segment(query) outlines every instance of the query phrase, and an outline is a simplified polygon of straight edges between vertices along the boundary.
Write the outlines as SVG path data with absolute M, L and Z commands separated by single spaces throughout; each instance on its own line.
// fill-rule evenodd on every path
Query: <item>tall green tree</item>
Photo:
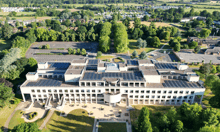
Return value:
M 10 100 L 14 97 L 14 95 L 12 91 L 12 88 L 4 85 L 3 83 L 0 83 L 0 107 L 3 107 L 9 104 L 10 104 Z
M 114 32 L 114 46 L 117 53 L 121 53 L 127 51 L 128 49 L 129 40 L 128 42 L 128 36 L 125 25 L 121 23 L 116 23 L 114 27 L 115 27 Z
M 35 123 L 24 123 L 20 124 L 16 126 L 12 129 L 12 132 L 41 132 L 41 130 L 39 129 L 37 124 Z
M 148 109 L 145 107 L 144 106 L 141 110 L 140 114 L 138 118 L 138 132 L 152 132 L 152 128 L 151 123 L 149 117 L 150 114 Z
M 2 38 L 6 39 L 6 40 L 10 39 L 13 33 L 13 28 L 9 25 L 7 20 L 6 19 L 4 26 L 2 26 L 2 31 L 1 29 L 2 33 Z

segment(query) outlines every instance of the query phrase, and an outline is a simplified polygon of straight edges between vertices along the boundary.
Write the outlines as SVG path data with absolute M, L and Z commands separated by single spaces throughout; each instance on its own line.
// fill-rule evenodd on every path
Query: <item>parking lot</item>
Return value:
M 162 52 L 158 50 L 159 51 L 154 51 L 153 53 L 153 57 L 150 53 L 149 56 L 150 54 L 149 58 L 152 59 L 156 60 L 160 62 L 175 62 L 173 61 L 178 62 L 179 61 L 177 57 L 176 59 L 176 56 L 173 54 L 169 53 L 169 51 L 167 51 L 164 53 L 162 53 Z
M 74 59 L 84 59 L 85 57 L 86 56 L 76 55 L 36 55 L 36 53 L 58 53 L 67 54 L 68 52 L 68 50 L 66 49 L 71 48 L 75 49 L 79 48 L 82 49 L 82 48 L 86 49 L 87 53 L 97 53 L 98 47 L 98 43 L 96 42 L 38 42 L 36 43 L 31 45 L 31 46 L 27 52 L 26 53 L 26 57 L 28 58 L 32 57 L 36 59 L 38 62 L 53 61 L 71 61 Z M 51 45 L 50 46 L 50 48 L 63 48 L 66 50 L 40 50 L 39 47 L 47 44 Z

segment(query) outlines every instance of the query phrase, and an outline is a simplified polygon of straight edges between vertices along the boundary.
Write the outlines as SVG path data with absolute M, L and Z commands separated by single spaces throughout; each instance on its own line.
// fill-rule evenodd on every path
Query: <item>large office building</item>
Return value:
M 102 103 L 114 106 L 118 103 L 125 103 L 126 105 L 141 104 L 151 104 L 174 105 L 179 105 L 185 102 L 190 103 L 201 103 L 205 89 L 197 74 L 188 68 L 188 66 L 184 64 L 172 62 L 168 63 L 155 62 L 150 60 L 127 60 L 123 63 L 113 63 L 105 62 L 95 59 L 86 59 L 84 60 L 74 60 L 71 62 L 48 62 L 38 63 L 38 68 L 36 72 L 29 72 L 26 76 L 27 80 L 20 87 L 24 101 L 28 100 L 35 101 L 44 101 L 49 99 L 55 101 L 63 101 L 71 103 Z

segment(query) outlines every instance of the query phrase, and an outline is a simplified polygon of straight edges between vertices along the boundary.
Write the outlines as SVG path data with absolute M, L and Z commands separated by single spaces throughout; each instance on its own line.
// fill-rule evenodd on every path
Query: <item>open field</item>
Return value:
M 23 15 L 21 14 L 26 15 L 31 15 L 36 13 L 34 12 L 17 12 L 17 15 Z M 5 15 L 5 16 L 9 14 L 11 12 L 0 12 L 0 15 Z
M 71 11 L 71 12 L 80 11 L 79 9 L 67 9 Z M 55 9 L 61 11 L 66 10 L 64 9 Z
M 170 27 L 173 26 L 169 23 L 159 22 L 153 22 L 154 23 L 156 27 L 163 26 Z M 151 23 L 152 22 L 143 21 L 141 21 L 141 25 L 142 24 L 149 26 Z M 135 27 L 133 25 L 134 21 L 131 21 L 130 24 L 130 28 L 131 28 Z M 122 21 L 117 21 L 120 23 L 122 23 Z
M 10 49 L 12 45 L 12 41 L 8 40 L 0 40 L 0 51 L 4 50 L 5 49 Z
M 127 132 L 126 125 L 126 123 L 109 123 L 105 122 L 107 123 L 101 122 L 99 124 L 98 132 L 114 132 L 112 131 L 117 132 Z
M 61 132 L 92 132 L 93 128 L 94 121 L 94 117 L 89 117 L 87 111 L 82 109 L 77 109 L 72 111 L 65 117 L 60 116 L 60 112 L 56 111 L 54 113 L 50 119 L 46 126 L 46 129 L 43 129 L 43 131 L 48 131 L 46 130 Z
M 9 123 L 9 127 L 8 125 L 9 129 L 12 129 L 16 126 L 20 124 L 25 122 L 23 118 L 21 118 L 23 114 L 23 111 L 19 110 L 17 110 L 14 115 L 11 119 Z
M 5 106 L 4 108 L 0 109 L 0 127 L 3 127 L 4 126 L 6 121 L 7 121 L 8 118 L 17 106 L 17 104 L 13 104 L 9 106 Z
M 12 18 L 19 19 L 24 21 L 25 20 L 31 20 L 36 18 L 34 17 L 10 17 Z M 43 20 L 55 18 L 56 17 L 37 17 L 38 20 L 41 21 Z
M 65 5 L 70 5 L 75 6 L 75 8 L 79 7 L 83 7 L 85 5 L 90 5 L 98 7 L 106 7 L 106 5 L 104 4 L 67 4 Z
M 205 9 L 199 8 L 195 8 L 194 7 L 195 11 L 199 12 L 204 10 L 208 10 L 206 11 L 212 13 L 214 11 L 219 10 L 217 9 L 207 9 L 203 8 Z M 188 8 L 190 9 L 186 9 L 185 12 L 188 12 L 192 9 Z

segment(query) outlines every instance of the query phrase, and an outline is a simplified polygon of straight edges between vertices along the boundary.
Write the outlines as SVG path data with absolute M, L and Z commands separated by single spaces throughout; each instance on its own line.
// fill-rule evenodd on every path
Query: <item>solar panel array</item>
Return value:
M 98 64 L 98 60 L 89 60 L 88 63 L 88 65 L 97 65 Z
M 199 88 L 198 84 L 196 83 L 191 83 L 184 81 L 180 80 L 176 81 L 169 80 L 165 80 L 163 84 L 164 87 L 172 87 L 187 88 Z
M 116 72 L 106 73 L 102 73 L 98 74 L 100 73 L 90 72 L 86 72 L 83 77 L 83 80 L 102 80 L 102 78 L 123 78 L 123 80 L 128 81 L 142 81 L 144 80 L 142 76 L 141 72 L 137 72 L 121 73 Z
M 62 69 L 67 69 L 69 67 L 70 63 L 55 63 L 57 62 L 54 63 L 50 62 L 52 63 L 47 63 L 51 65 L 50 66 L 49 68 Z
M 96 72 L 97 68 L 97 65 L 96 67 L 94 66 L 88 66 L 87 65 L 86 70 L 95 70 Z
M 25 86 L 31 86 L 29 87 L 34 86 L 44 86 L 51 87 L 49 86 L 53 87 L 56 87 L 61 86 L 62 82 L 57 80 L 52 79 L 48 79 L 46 80 L 40 80 L 36 82 L 30 82 Z
M 138 65 L 138 62 L 135 60 L 127 60 L 127 64 L 130 65 Z
M 178 64 L 176 63 L 155 63 L 156 68 L 159 69 L 176 69 L 176 67 L 174 67 Z

